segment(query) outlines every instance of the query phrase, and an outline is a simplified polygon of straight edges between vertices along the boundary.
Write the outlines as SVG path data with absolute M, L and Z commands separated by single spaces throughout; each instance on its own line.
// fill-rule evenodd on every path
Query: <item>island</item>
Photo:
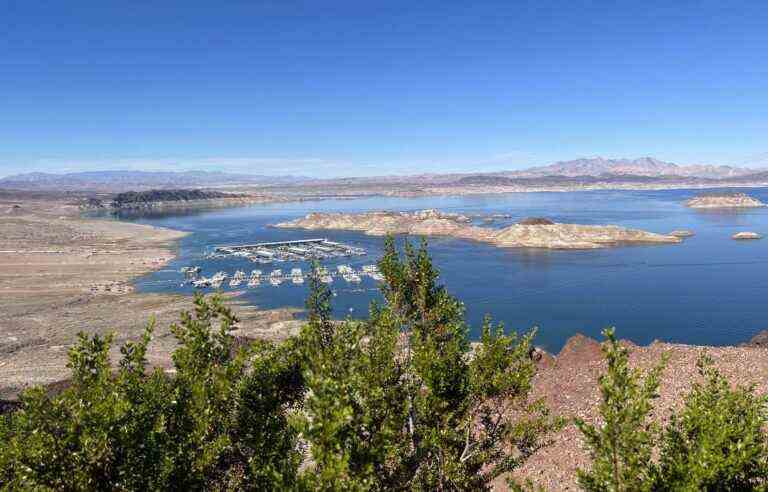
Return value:
M 738 240 L 749 240 L 762 239 L 762 235 L 755 232 L 747 231 L 742 231 L 744 232 L 739 232 L 733 235 L 731 239 Z
M 712 194 L 697 196 L 686 201 L 686 205 L 691 208 L 705 209 L 720 208 L 747 208 L 764 207 L 766 204 L 755 198 L 749 196 L 743 193 L 732 193 L 728 194 Z
M 681 239 L 674 236 L 654 233 L 611 225 L 588 225 L 557 223 L 541 218 L 525 219 L 519 223 L 500 229 L 471 225 L 471 219 L 461 214 L 445 213 L 432 209 L 412 212 L 379 211 L 354 214 L 336 213 L 311 213 L 302 218 L 278 224 L 274 227 L 313 230 L 344 230 L 359 231 L 368 235 L 409 234 L 432 236 L 446 236 L 489 243 L 499 247 L 515 247 L 557 249 L 595 249 L 634 243 L 681 243 Z

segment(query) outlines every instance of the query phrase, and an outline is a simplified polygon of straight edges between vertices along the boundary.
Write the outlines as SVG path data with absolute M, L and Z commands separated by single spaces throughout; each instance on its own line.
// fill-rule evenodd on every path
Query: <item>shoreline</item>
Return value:
M 112 333 L 116 336 L 110 354 L 113 359 L 119 358 L 119 347 L 127 341 L 138 339 L 151 316 L 157 317 L 157 327 L 149 357 L 150 366 L 165 368 L 171 367 L 170 354 L 175 347 L 175 340 L 168 329 L 171 323 L 178 320 L 179 312 L 192 308 L 191 295 L 136 293 L 132 284 L 137 278 L 164 267 L 176 258 L 180 241 L 190 233 L 107 218 L 82 217 L 77 205 L 59 197 L 13 197 L 9 200 L 0 194 L 0 210 L 12 203 L 13 213 L 0 213 L 0 288 L 0 399 L 14 399 L 24 387 L 37 384 L 48 385 L 68 379 L 67 351 L 76 341 L 78 332 L 103 335 Z M 230 293 L 231 304 L 241 321 L 240 336 L 279 339 L 294 328 L 296 308 L 264 310 L 240 302 Z

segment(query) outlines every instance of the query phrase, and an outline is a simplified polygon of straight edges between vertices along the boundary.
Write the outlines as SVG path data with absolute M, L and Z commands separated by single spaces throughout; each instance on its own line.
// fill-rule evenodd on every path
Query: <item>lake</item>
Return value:
M 768 326 L 765 315 L 768 290 L 768 241 L 734 241 L 729 236 L 744 229 L 768 234 L 768 208 L 731 211 L 699 211 L 686 208 L 681 202 L 701 192 L 687 189 L 659 191 L 600 191 L 557 193 L 530 193 L 418 198 L 377 198 L 272 204 L 185 214 L 123 215 L 121 219 L 191 232 L 180 244 L 179 257 L 165 269 L 136 280 L 138 292 L 193 292 L 191 287 L 182 285 L 181 266 L 199 265 L 207 277 L 220 270 L 233 274 L 236 270 L 308 268 L 308 264 L 255 265 L 243 259 L 207 260 L 203 255 L 213 245 L 232 244 L 323 237 L 365 248 L 369 255 L 326 262 L 330 268 L 345 262 L 357 267 L 375 262 L 381 255 L 383 238 L 345 231 L 311 231 L 276 229 L 268 225 L 302 216 L 312 211 L 359 212 L 371 210 L 416 210 L 430 208 L 473 215 L 508 214 L 512 218 L 494 223 L 498 228 L 528 216 L 544 216 L 559 222 L 590 224 L 612 224 L 662 233 L 689 228 L 697 234 L 680 244 L 630 246 L 584 251 L 560 251 L 497 248 L 490 245 L 439 237 L 429 237 L 430 252 L 441 273 L 440 281 L 466 304 L 468 320 L 476 336 L 485 313 L 521 332 L 538 326 L 537 344 L 556 353 L 568 338 L 578 332 L 597 338 L 604 327 L 615 326 L 619 336 L 644 345 L 656 339 L 690 344 L 729 345 L 741 343 Z M 364 316 L 371 299 L 379 298 L 376 282 L 367 278 L 355 287 L 340 280 L 333 282 L 335 316 Z M 308 288 L 285 283 L 278 287 L 266 285 L 247 290 L 244 299 L 259 307 L 303 306 Z M 747 193 L 768 203 L 768 189 L 743 189 Z

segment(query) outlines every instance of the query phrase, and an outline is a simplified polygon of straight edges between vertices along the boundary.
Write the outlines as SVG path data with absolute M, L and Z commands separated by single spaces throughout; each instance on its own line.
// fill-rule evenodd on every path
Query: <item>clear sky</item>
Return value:
M 31 171 L 63 172 L 84 169 L 217 169 L 264 174 L 298 174 L 320 176 L 513 169 L 583 156 L 636 157 L 648 155 L 680 163 L 768 164 L 768 3 L 764 1 L 494 1 L 208 1 L 0 1 L 0 175 Z

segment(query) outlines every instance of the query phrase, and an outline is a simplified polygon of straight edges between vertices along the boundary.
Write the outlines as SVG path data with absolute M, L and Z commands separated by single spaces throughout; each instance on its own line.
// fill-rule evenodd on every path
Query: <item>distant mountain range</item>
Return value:
M 116 171 L 94 171 L 63 174 L 41 173 L 21 174 L 0 179 L 0 188 L 27 190 L 37 190 L 78 191 L 83 190 L 115 192 L 133 190 L 178 188 L 215 187 L 239 185 L 269 186 L 301 183 L 305 178 L 289 176 L 268 176 L 199 171 L 177 172 Z
M 198 171 L 179 172 L 102 171 L 62 174 L 32 173 L 0 178 L 0 188 L 33 191 L 99 191 L 106 192 L 143 191 L 151 189 L 208 188 L 236 186 L 295 186 L 299 185 L 370 186 L 390 187 L 399 186 L 459 185 L 584 185 L 594 183 L 632 183 L 739 184 L 768 181 L 768 170 L 751 168 L 713 165 L 680 165 L 647 157 L 632 159 L 611 159 L 596 157 L 557 162 L 550 165 L 521 170 L 485 173 L 425 174 L 409 176 L 389 176 L 322 179 L 290 176 L 267 176 Z
M 525 170 L 499 174 L 507 176 L 535 177 L 544 176 L 597 176 L 609 174 L 658 177 L 663 176 L 675 176 L 714 179 L 719 179 L 743 176 L 757 172 L 753 169 L 727 166 L 707 165 L 697 165 L 683 166 L 668 162 L 658 160 L 651 157 L 644 157 L 636 159 L 608 159 L 600 157 L 557 162 L 547 166 L 530 168 Z

